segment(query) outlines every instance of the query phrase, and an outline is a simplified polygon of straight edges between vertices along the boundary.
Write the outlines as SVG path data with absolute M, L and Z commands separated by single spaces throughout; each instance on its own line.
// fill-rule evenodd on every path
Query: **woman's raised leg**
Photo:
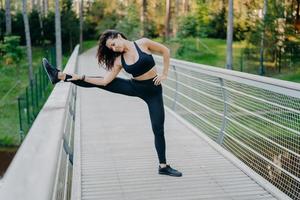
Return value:
M 111 92 L 125 95 L 130 96 L 138 96 L 138 95 L 132 84 L 131 80 L 118 77 L 117 77 L 108 84 L 106 86 L 98 85 L 86 82 L 81 80 L 76 80 L 68 81 L 66 80 L 72 78 L 72 76 L 67 74 L 66 73 L 66 78 L 63 80 L 66 82 L 71 82 L 76 85 L 82 87 L 91 88 L 95 87 L 106 90 Z M 101 76 L 89 76 L 87 77 L 96 78 L 104 78 Z

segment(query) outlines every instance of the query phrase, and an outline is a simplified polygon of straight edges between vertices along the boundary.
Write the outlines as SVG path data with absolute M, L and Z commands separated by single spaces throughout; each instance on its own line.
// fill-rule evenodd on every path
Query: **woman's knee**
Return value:
M 161 124 L 152 124 L 152 129 L 155 135 L 164 135 L 164 126 Z

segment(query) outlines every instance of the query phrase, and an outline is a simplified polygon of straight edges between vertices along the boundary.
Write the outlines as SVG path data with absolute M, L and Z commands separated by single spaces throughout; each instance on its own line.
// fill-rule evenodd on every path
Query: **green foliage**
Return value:
M 0 41 L 4 39 L 3 38 L 5 31 L 5 11 L 4 9 L 0 9 Z
M 36 10 L 32 10 L 32 11 L 28 16 L 29 20 L 30 32 L 31 41 L 32 45 L 41 45 L 43 42 L 42 34 L 42 30 L 40 24 L 38 11 Z
M 19 45 L 20 41 L 20 37 L 18 36 L 5 36 L 4 39 L 3 44 L 1 41 L 0 44 L 0 53 L 1 57 L 4 61 L 5 64 L 14 64 L 19 63 L 23 56 L 23 50 Z
M 16 142 L 16 138 L 14 136 L 10 135 L 1 135 L 0 133 L 0 147 L 9 147 L 16 146 L 14 145 L 18 142 Z
M 226 11 L 227 10 L 223 9 L 222 10 L 218 12 L 212 16 L 212 19 L 209 25 L 210 26 L 208 34 L 208 37 L 217 38 L 225 39 L 226 38 L 227 24 L 226 15 Z
M 199 36 L 199 27 L 196 16 L 192 15 L 188 15 L 188 16 L 181 18 L 179 22 L 179 27 L 178 34 L 177 36 L 181 38 L 188 37 L 195 37 Z
M 96 24 L 93 23 L 87 20 L 86 19 L 83 23 L 83 40 L 91 40 L 96 38 L 99 36 L 96 33 Z
M 281 72 L 283 68 L 289 68 L 295 65 L 295 63 L 299 62 L 300 49 L 299 44 L 300 44 L 299 35 L 297 33 L 293 24 L 291 24 L 292 20 L 292 15 L 288 13 L 284 14 L 284 11 L 291 9 L 291 5 L 286 4 L 273 0 L 269 0 L 267 8 L 267 13 L 264 20 L 258 18 L 255 23 L 256 27 L 249 30 L 247 39 L 251 47 L 247 47 L 246 56 L 247 62 L 251 63 L 258 68 L 260 67 L 259 62 L 260 57 L 261 39 L 263 31 L 264 33 L 264 43 L 263 48 L 264 52 L 264 56 L 263 60 L 265 71 L 268 71 L 273 74 Z
M 109 29 L 114 29 L 116 26 L 118 22 L 119 18 L 119 16 L 115 13 L 117 12 L 113 12 L 108 15 L 103 17 L 103 18 L 99 23 L 96 29 L 98 33 L 102 33 L 104 30 Z M 121 29 L 120 31 L 122 31 Z
M 34 9 L 29 13 L 28 13 L 30 29 L 31 42 L 33 46 L 48 44 L 55 44 L 55 14 L 51 9 L 46 17 L 41 17 L 41 21 L 43 28 L 44 36 L 42 35 L 42 31 L 38 11 Z M 70 52 L 79 41 L 79 20 L 72 8 L 72 0 L 62 0 L 61 20 L 62 40 L 63 52 Z M 12 34 L 20 36 L 20 45 L 26 45 L 23 17 L 21 11 L 18 9 L 15 15 L 12 11 Z M 87 31 L 93 30 L 92 25 L 88 24 Z M 0 40 L 4 36 L 1 28 L 0 30 Z M 0 21 L 0 27 L 1 23 L 2 17 Z M 3 22 L 5 27 L 5 20 L 4 22 Z M 1 10 L 0 15 L 1 17 Z
M 172 57 L 176 57 L 175 58 L 189 61 L 208 65 L 220 67 L 225 67 L 226 58 L 226 40 L 219 39 L 205 38 L 198 38 L 188 37 L 186 38 L 182 38 L 175 40 L 175 39 L 168 41 L 165 44 L 171 49 Z M 235 68 L 238 69 L 240 61 L 239 62 L 240 57 L 240 53 L 244 45 L 242 42 L 234 42 L 233 46 L 234 50 L 233 61 Z M 157 38 L 155 41 L 161 42 Z
M 45 43 L 55 44 L 55 13 L 53 11 L 49 11 L 47 17 L 43 18 L 43 23 L 44 35 Z
M 212 32 L 210 24 L 211 20 L 211 16 L 209 12 L 209 8 L 202 3 L 198 6 L 198 7 L 197 11 L 196 16 L 199 26 L 200 31 L 199 36 L 202 37 L 208 37 L 208 35 L 211 31 Z
M 17 35 L 20 36 L 20 44 L 22 45 L 26 45 L 25 33 L 24 29 L 24 25 L 22 13 L 19 11 L 15 14 L 17 15 L 12 15 L 12 33 L 13 35 Z
M 63 0 L 62 2 L 61 21 L 61 28 L 62 26 L 61 33 L 62 41 L 65 41 L 62 43 L 63 51 L 66 52 L 72 52 L 72 51 L 75 46 L 79 41 L 79 21 L 75 13 L 71 8 L 72 2 L 71 0 Z
M 1 97 L 0 104 L 0 137 L 5 135 L 9 135 L 15 138 L 15 141 L 11 145 L 17 145 L 19 142 L 19 125 L 18 106 L 17 97 L 21 94 L 25 92 L 25 88 L 29 85 L 28 76 L 28 67 L 27 60 L 26 56 L 23 56 L 20 62 L 17 66 L 17 68 L 5 65 L 0 61 L 0 97 Z M 41 58 L 46 57 L 51 58 L 51 56 L 46 52 L 51 53 L 40 47 L 32 47 L 33 63 L 33 69 L 36 73 L 38 69 L 42 70 L 41 65 Z M 65 65 L 67 60 L 68 60 L 69 56 L 63 56 L 63 65 Z M 45 81 L 44 84 L 46 84 L 47 77 L 40 77 Z M 36 98 L 35 94 L 32 98 Z M 17 81 L 20 82 L 16 85 Z
M 127 15 L 121 18 L 118 22 L 115 28 L 118 30 L 119 30 L 125 34 L 129 39 L 136 39 L 139 37 L 140 31 L 140 27 L 141 29 L 139 18 L 137 5 L 132 5 L 128 7 L 127 8 Z
M 158 37 L 159 35 L 159 33 L 156 26 L 155 21 L 151 19 L 147 19 L 145 26 L 145 31 L 144 36 L 147 37 L 151 38 Z
M 89 49 L 94 47 L 98 45 L 97 44 L 98 41 L 94 39 L 95 40 L 87 40 L 83 41 L 82 51 L 84 52 L 85 51 L 89 50 Z

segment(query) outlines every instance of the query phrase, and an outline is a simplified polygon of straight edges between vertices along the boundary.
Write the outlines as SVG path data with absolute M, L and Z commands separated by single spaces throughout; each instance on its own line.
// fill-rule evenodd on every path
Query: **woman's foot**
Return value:
M 178 171 L 177 170 L 170 167 L 170 165 L 167 165 L 164 167 L 159 166 L 158 172 L 159 174 L 172 176 L 181 177 L 182 175 L 182 173 Z
M 48 77 L 52 84 L 55 84 L 60 81 L 60 78 L 59 80 L 58 75 L 60 71 L 60 70 L 54 67 L 50 64 L 46 58 L 43 58 L 42 61 L 43 66 L 48 76 Z

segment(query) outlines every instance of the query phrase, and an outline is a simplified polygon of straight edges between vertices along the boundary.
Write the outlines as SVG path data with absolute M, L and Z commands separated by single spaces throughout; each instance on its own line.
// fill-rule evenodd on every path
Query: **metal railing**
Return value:
M 57 83 L 50 95 L 47 101 L 38 115 L 8 169 L 3 177 L 0 189 L 0 199 L 11 200 L 20 200 L 63 199 L 70 199 L 71 189 L 73 152 L 73 140 L 75 113 L 76 97 L 76 86 L 70 83 Z M 63 72 L 74 73 L 77 69 L 77 63 L 79 46 L 77 44 Z
M 52 89 L 52 86 L 50 86 L 48 78 L 43 69 L 40 67 L 36 73 L 35 72 L 34 78 L 30 84 L 25 88 L 25 92 L 22 94 L 17 98 L 18 102 L 19 126 L 20 141 L 22 142 L 24 138 L 31 126 L 42 107 L 49 95 Z
M 53 87 L 50 82 L 41 64 L 40 66 L 34 74 L 33 79 L 25 89 L 25 91 L 17 98 L 18 106 L 19 127 L 20 143 L 22 142 L 24 138 L 31 126 L 42 107 L 47 99 Z M 45 56 L 52 65 L 56 62 L 55 53 L 55 48 L 51 47 L 45 50 Z
M 256 172 L 293 199 L 300 199 L 300 84 L 284 81 L 213 67 L 182 61 L 171 59 L 168 79 L 164 82 L 163 86 L 164 101 L 165 105 L 186 120 L 203 133 L 233 154 Z M 162 68 L 162 57 L 154 56 L 158 67 Z
M 17 71 L 11 69 L 3 71 L 2 69 L 2 74 L 10 76 L 11 87 L 5 91 L 7 91 L 0 99 L 0 146 L 17 146 L 21 143 L 32 124 L 32 123 L 40 110 L 47 99 L 53 87 L 52 85 L 50 86 L 47 75 L 43 71 L 41 64 L 37 67 L 34 66 L 35 72 L 32 81 L 29 81 L 29 84 L 23 89 L 23 81 L 18 80 L 26 77 L 21 78 Z M 47 58 L 51 62 L 55 61 L 55 53 L 54 48 L 49 46 L 41 50 L 42 55 Z M 7 68 L 8 67 L 4 67 L 3 69 Z

